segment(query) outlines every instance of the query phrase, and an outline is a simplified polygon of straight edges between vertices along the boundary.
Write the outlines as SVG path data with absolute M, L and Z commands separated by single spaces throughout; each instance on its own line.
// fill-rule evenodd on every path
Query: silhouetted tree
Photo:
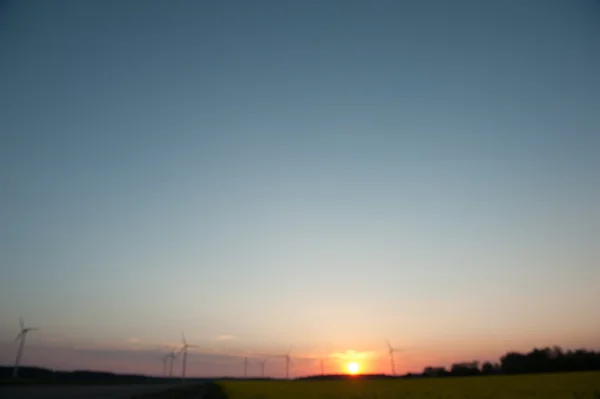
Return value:
M 482 365 L 481 369 L 481 373 L 484 375 L 489 375 L 496 374 L 498 371 L 495 367 L 491 362 L 486 362 Z
M 589 351 L 582 349 L 565 351 L 557 346 L 550 348 L 535 348 L 528 353 L 509 352 L 502 356 L 499 364 L 488 362 L 484 363 L 480 370 L 477 362 L 453 364 L 450 371 L 446 373 L 435 372 L 441 368 L 429 366 L 425 368 L 421 376 L 427 377 L 446 376 L 465 376 L 476 375 L 537 373 L 550 372 L 581 371 L 585 371 L 600 370 L 600 352 Z
M 480 374 L 479 365 L 477 361 L 469 362 L 456 363 L 452 365 L 450 372 L 451 375 L 456 376 L 471 376 Z
M 527 354 L 523 354 L 512 352 L 507 354 L 501 358 L 501 368 L 503 373 L 508 374 L 530 373 L 551 372 L 571 371 L 600 370 L 600 353 L 579 349 L 575 351 L 564 351 L 560 348 L 556 346 L 552 348 L 535 349 Z
M 423 376 L 434 377 L 439 377 L 446 376 L 448 373 L 444 367 L 426 367 L 423 372 Z

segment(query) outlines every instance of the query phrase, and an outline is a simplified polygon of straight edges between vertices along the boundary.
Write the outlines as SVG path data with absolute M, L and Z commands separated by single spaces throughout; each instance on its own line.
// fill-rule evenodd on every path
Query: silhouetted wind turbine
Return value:
M 321 374 L 323 377 L 324 373 L 324 358 L 320 358 L 320 364 Z
M 246 357 L 248 356 L 244 357 L 244 378 L 247 378 L 248 362 L 248 357 Z
M 161 357 L 161 360 L 163 364 L 163 375 L 166 376 L 167 376 L 167 367 L 168 361 L 170 357 L 170 354 L 166 354 L 165 356 Z
M 197 346 L 188 344 L 185 338 L 185 336 L 183 332 L 182 333 L 182 341 L 183 345 L 179 353 L 183 353 L 182 366 L 182 379 L 185 379 L 186 374 L 187 354 L 187 349 L 190 348 L 197 348 Z
M 265 376 L 265 366 L 268 359 L 269 358 L 266 358 L 259 362 L 261 369 L 261 377 L 264 378 Z
M 286 372 L 285 370 L 286 379 L 289 379 L 289 371 L 291 364 L 293 367 L 293 363 L 290 356 L 291 348 L 290 349 L 287 353 L 288 354 L 281 356 L 285 359 L 286 363 Z
M 393 348 L 389 340 L 386 340 L 386 341 L 388 348 L 388 352 L 390 357 L 391 373 L 394 377 L 396 375 L 395 366 L 394 353 L 400 351 L 400 349 Z
M 33 331 L 39 330 L 39 328 L 30 327 L 28 328 L 25 327 L 22 317 L 19 317 L 20 327 L 20 331 L 16 337 L 15 341 L 19 341 L 19 345 L 18 347 L 17 354 L 13 371 L 13 378 L 18 378 L 18 371 L 23 351 L 26 339 L 27 333 Z
M 175 352 L 174 348 L 171 353 L 170 353 L 166 356 L 169 360 L 169 365 L 168 376 L 171 377 L 172 377 L 173 373 L 173 367 L 174 361 L 177 355 Z

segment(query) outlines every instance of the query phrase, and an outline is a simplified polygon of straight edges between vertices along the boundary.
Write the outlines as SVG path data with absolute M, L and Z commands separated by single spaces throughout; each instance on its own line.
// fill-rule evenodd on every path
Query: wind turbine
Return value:
M 175 352 L 175 350 L 172 350 L 172 352 L 166 355 L 166 359 L 167 357 L 169 360 L 168 376 L 171 377 L 172 377 L 173 373 L 173 369 L 174 359 L 175 359 L 177 355 Z
M 248 356 L 244 357 L 244 378 L 247 378 L 248 361 L 248 360 Z
M 265 376 L 265 366 L 268 359 L 269 358 L 266 358 L 259 362 L 261 369 L 261 377 L 264 378 Z
M 183 332 L 182 333 L 182 341 L 183 345 L 179 353 L 183 353 L 182 364 L 182 379 L 185 379 L 186 374 L 187 356 L 187 349 L 190 348 L 197 348 L 197 346 L 188 344 L 185 338 L 185 336 Z
M 286 372 L 285 370 L 286 379 L 289 379 L 289 373 L 290 365 L 294 366 L 290 356 L 291 348 L 290 349 L 286 354 L 282 356 L 285 359 L 286 363 Z
M 23 351 L 26 339 L 27 333 L 33 331 L 39 330 L 39 328 L 30 327 L 26 328 L 24 325 L 23 317 L 19 317 L 20 327 L 20 332 L 16 337 L 15 341 L 19 341 L 19 344 L 17 354 L 13 371 L 13 378 L 18 378 L 18 371 Z
M 386 341 L 388 348 L 388 352 L 390 357 L 391 373 L 394 377 L 396 375 L 395 366 L 394 353 L 400 351 L 400 349 L 394 348 L 392 346 L 388 339 Z
M 321 357 L 320 360 L 320 364 L 321 374 L 323 377 L 324 373 L 324 358 Z
M 167 367 L 169 359 L 171 355 L 172 354 L 166 354 L 166 355 L 160 358 L 163 364 L 163 375 L 166 376 L 167 376 Z

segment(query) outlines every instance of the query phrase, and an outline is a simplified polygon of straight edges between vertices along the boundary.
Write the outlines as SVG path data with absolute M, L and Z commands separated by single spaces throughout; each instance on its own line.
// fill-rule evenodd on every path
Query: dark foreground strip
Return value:
M 228 399 L 223 389 L 215 382 L 206 382 L 204 383 L 172 388 L 160 392 L 137 395 L 132 396 L 131 399 Z

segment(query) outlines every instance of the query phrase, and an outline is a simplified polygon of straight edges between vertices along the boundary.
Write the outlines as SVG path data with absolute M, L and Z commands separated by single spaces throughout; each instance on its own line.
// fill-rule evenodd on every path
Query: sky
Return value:
M 448 365 L 455 361 L 496 360 L 509 350 L 527 351 L 536 346 L 600 349 L 600 73 L 600 5 L 597 1 L 545 0 L 464 1 L 258 0 L 253 1 L 61 0 L 52 1 L 0 1 L 0 214 L 0 364 L 13 364 L 21 315 L 27 325 L 42 328 L 29 334 L 22 363 L 67 370 L 76 368 L 161 374 L 161 356 L 180 345 L 182 331 L 197 348 L 190 350 L 188 374 L 198 376 L 241 375 L 246 355 L 256 376 L 258 359 L 292 351 L 294 376 L 318 372 L 317 357 L 326 357 L 329 372 L 339 371 L 349 361 L 359 361 L 363 372 L 389 372 L 385 340 L 402 349 L 397 355 L 397 372 L 418 371 L 428 365 Z M 283 376 L 283 358 L 270 358 L 266 374 Z

